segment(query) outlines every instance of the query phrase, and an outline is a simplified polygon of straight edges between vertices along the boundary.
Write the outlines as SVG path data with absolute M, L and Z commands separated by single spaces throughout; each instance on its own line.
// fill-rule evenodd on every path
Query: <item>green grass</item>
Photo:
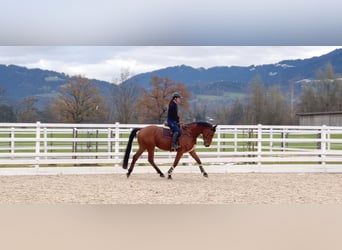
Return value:
M 107 149 L 101 149 L 101 147 L 107 147 L 108 143 L 106 142 L 102 142 L 90 141 L 98 138 L 103 139 L 108 137 L 107 133 L 90 134 L 84 133 L 78 133 L 77 138 L 85 139 L 89 138 L 89 141 L 81 142 L 77 142 L 77 152 L 102 152 L 107 152 Z M 36 136 L 34 132 L 23 134 L 19 133 L 15 134 L 15 139 L 19 141 L 14 142 L 15 152 L 22 153 L 26 153 L 35 152 L 35 148 L 36 144 L 35 140 Z M 74 143 L 71 141 L 47 141 L 47 147 L 49 148 L 48 152 L 63 153 L 68 152 L 72 152 Z M 73 138 L 72 132 L 68 133 L 49 133 L 45 136 L 48 138 L 65 139 L 69 139 Z M 10 142 L 6 141 L 0 140 L 0 152 L 9 152 L 1 149 L 10 147 Z M 4 139 L 8 139 L 12 136 L 8 133 L 9 134 L 0 133 L 0 138 Z M 44 142 L 40 143 L 41 152 L 43 152 Z M 33 139 L 30 141 L 21 141 L 19 139 Z M 42 132 L 40 135 L 41 139 L 44 138 L 44 134 Z M 17 149 L 20 148 L 24 148 L 24 147 L 28 149 Z M 50 149 L 54 147 L 57 149 Z M 98 147 L 97 151 L 96 151 L 96 147 Z
M 238 100 L 246 98 L 246 94 L 238 92 L 225 92 L 221 95 L 202 95 L 204 94 L 197 95 L 197 99 L 207 101 L 219 101 L 234 100 Z
M 262 148 L 267 148 L 265 147 L 274 148 L 273 151 L 283 151 L 279 148 L 302 149 L 320 149 L 320 144 L 313 142 L 305 142 L 305 140 L 310 139 L 317 139 L 319 135 L 315 134 L 290 134 L 284 139 L 301 139 L 304 141 L 298 142 L 284 142 L 286 143 L 278 142 L 273 142 L 271 145 L 271 142 L 262 142 Z M 241 142 L 241 141 L 237 143 L 238 152 L 249 151 L 257 151 L 257 142 L 253 141 L 247 142 Z M 230 146 L 230 148 L 223 148 L 222 151 L 233 152 L 235 148 L 233 148 L 235 143 L 233 142 L 234 136 L 233 132 L 228 134 L 221 134 L 221 139 L 231 139 L 231 142 L 221 142 L 221 146 Z M 330 143 L 330 150 L 342 150 L 342 143 Z M 238 139 L 249 139 L 248 134 L 243 134 L 239 133 L 237 136 Z M 336 135 L 331 135 L 331 139 L 342 139 L 341 133 Z M 273 139 L 281 139 L 282 135 L 278 133 L 273 135 Z M 262 137 L 263 140 L 267 140 L 271 138 L 269 134 L 263 134 Z M 252 139 L 257 139 L 257 135 L 255 132 L 251 138 Z M 269 149 L 263 149 L 263 151 L 269 151 Z
M 318 135 L 313 133 L 311 134 L 290 134 L 286 137 L 289 139 L 304 139 L 300 142 L 290 142 L 283 145 L 279 142 L 274 142 L 272 145 L 268 142 L 262 142 L 263 151 L 271 151 L 265 147 L 272 147 L 272 151 L 282 151 L 282 147 L 297 149 L 315 149 L 320 147 L 320 144 L 312 142 L 305 142 L 305 139 L 316 139 Z M 35 133 L 15 134 L 16 139 L 25 139 L 29 138 L 33 140 L 26 142 L 22 141 L 16 141 L 14 145 L 16 149 L 15 152 L 27 153 L 31 152 L 35 152 Z M 84 142 L 77 142 L 77 152 L 107 152 L 108 142 L 103 142 L 86 141 Z M 52 141 L 54 142 L 47 142 L 48 152 L 61 153 L 71 153 L 73 150 L 74 143 L 63 141 L 58 142 Z M 229 141 L 223 142 L 221 140 L 221 152 L 233 152 L 235 145 L 233 141 L 234 137 L 234 133 L 228 132 L 230 133 L 221 134 L 221 139 L 226 139 Z M 257 151 L 257 142 L 250 142 L 237 142 L 237 152 Z M 212 147 L 207 148 L 203 146 L 203 140 L 198 137 L 196 149 L 197 152 L 218 152 L 216 147 L 217 142 L 213 141 Z M 91 134 L 80 132 L 77 138 L 90 139 L 96 139 L 96 135 L 99 138 L 104 139 L 108 137 L 107 133 L 93 133 Z M 68 133 L 48 133 L 46 137 L 59 139 L 68 138 L 73 138 L 72 132 Z M 7 142 L 0 140 L 0 153 L 9 153 L 10 142 Z M 127 140 L 123 142 L 120 142 L 120 153 L 124 151 L 128 141 L 128 134 L 120 135 Z M 335 150 L 342 150 L 342 143 L 331 143 L 330 149 Z M 237 134 L 238 139 L 248 139 L 248 132 Z M 1 139 L 10 138 L 10 133 L 0 133 L 0 139 Z M 342 134 L 332 134 L 330 139 L 342 139 Z M 273 135 L 273 139 L 279 139 L 283 136 L 279 133 Z M 262 138 L 266 140 L 270 138 L 269 134 L 263 134 Z M 44 152 L 44 143 L 41 141 L 41 152 Z M 133 142 L 133 146 L 137 148 L 137 141 L 136 138 Z M 252 138 L 256 139 L 258 134 L 254 133 Z M 41 132 L 41 138 L 44 138 L 44 134 Z M 114 141 L 111 149 L 114 150 Z M 20 148 L 25 148 L 25 147 L 30 149 L 17 149 Z M 217 133 L 214 137 L 217 138 Z

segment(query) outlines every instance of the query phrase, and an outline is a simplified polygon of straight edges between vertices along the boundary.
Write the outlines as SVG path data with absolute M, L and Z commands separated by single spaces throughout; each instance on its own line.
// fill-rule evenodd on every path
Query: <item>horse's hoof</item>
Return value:
M 166 176 L 162 173 L 161 172 L 160 177 L 164 178 Z
M 128 179 L 130 177 L 130 173 L 127 173 L 126 176 Z
M 208 174 L 207 173 L 203 173 L 203 176 L 207 178 L 208 178 Z
M 172 179 L 172 176 L 170 175 L 168 175 L 168 179 Z

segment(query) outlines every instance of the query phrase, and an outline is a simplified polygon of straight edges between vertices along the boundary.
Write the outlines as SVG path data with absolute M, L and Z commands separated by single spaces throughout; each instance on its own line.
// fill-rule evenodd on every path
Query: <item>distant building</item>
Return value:
M 320 126 L 324 125 L 331 126 L 342 126 L 342 111 L 337 111 L 333 112 L 320 112 L 302 113 L 298 113 L 299 119 L 299 124 L 303 126 Z

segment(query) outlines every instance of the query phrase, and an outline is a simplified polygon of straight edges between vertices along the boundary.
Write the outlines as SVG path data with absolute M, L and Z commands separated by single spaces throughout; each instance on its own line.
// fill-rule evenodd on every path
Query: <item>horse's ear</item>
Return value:
M 214 130 L 212 131 L 216 131 L 217 124 L 215 125 L 214 125 L 212 129 Z

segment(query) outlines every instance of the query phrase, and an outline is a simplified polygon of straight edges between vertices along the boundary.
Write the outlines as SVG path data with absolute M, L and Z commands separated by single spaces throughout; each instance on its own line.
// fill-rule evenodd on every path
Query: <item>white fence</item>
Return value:
M 260 172 L 275 171 L 317 171 L 342 172 L 342 127 L 314 126 L 265 126 L 261 125 L 249 126 L 239 126 L 219 125 L 214 139 L 210 148 L 204 148 L 202 141 L 198 139 L 196 150 L 204 165 L 232 171 L 256 171 Z M 32 167 L 37 168 L 57 166 L 62 167 L 67 166 L 82 167 L 89 166 L 106 167 L 110 166 L 120 167 L 130 132 L 132 128 L 146 126 L 134 124 L 49 124 L 38 123 L 0 123 L 0 169 L 10 169 L 21 167 Z M 155 156 L 157 165 L 170 167 L 176 153 L 156 150 Z M 195 163 L 191 157 L 187 155 L 181 159 L 180 165 L 191 165 Z M 138 165 L 147 165 L 147 152 L 138 160 Z M 137 147 L 136 139 L 134 140 L 132 156 Z

